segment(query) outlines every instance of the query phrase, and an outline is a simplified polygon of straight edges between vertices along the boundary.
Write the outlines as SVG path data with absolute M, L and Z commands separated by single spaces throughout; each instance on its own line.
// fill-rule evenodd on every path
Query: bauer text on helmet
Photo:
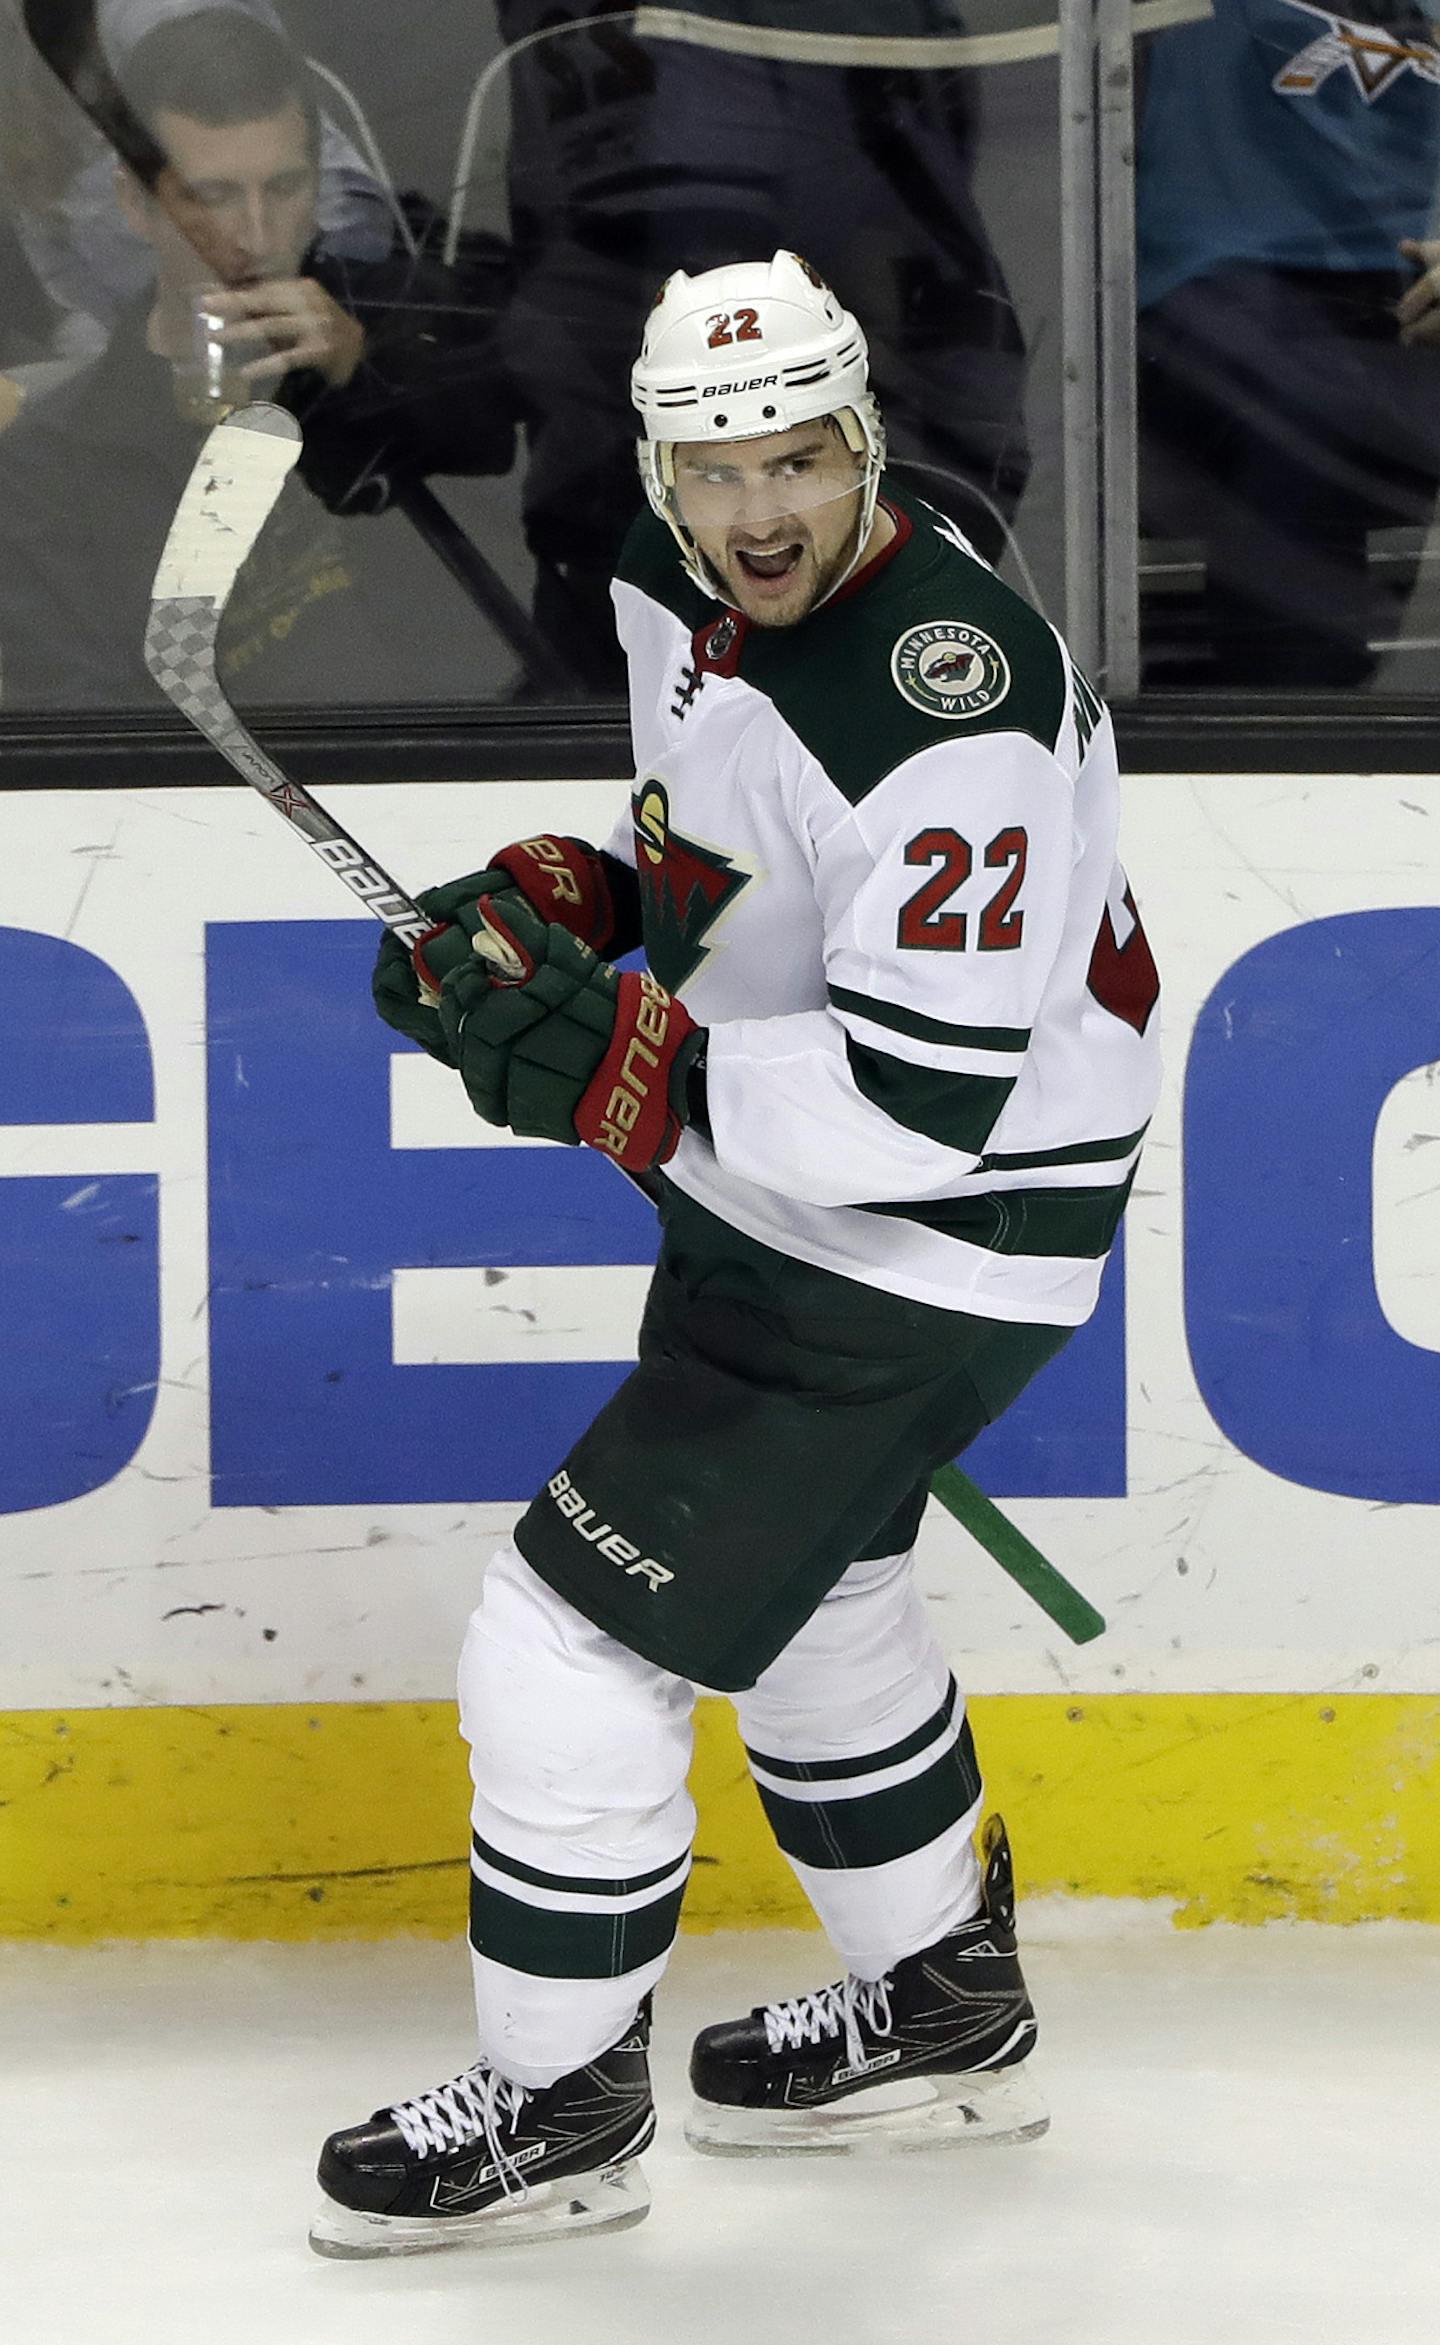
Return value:
M 656 298 L 631 382 L 643 426 L 639 465 L 649 501 L 676 538 L 686 572 L 705 592 L 739 607 L 760 624 L 789 625 L 836 591 L 871 546 L 884 453 L 884 429 L 869 386 L 867 342 L 858 323 L 808 264 L 792 253 L 778 251 L 771 260 L 671 275 Z

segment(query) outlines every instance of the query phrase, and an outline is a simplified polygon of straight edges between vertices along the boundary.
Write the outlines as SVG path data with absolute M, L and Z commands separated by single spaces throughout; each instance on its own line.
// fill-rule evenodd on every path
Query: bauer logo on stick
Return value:
M 962 622 L 942 621 L 911 627 L 895 643 L 891 660 L 892 677 L 902 696 L 923 712 L 946 721 L 964 721 L 981 716 L 1002 703 L 1010 690 L 1011 673 L 1008 661 L 996 641 L 983 630 Z

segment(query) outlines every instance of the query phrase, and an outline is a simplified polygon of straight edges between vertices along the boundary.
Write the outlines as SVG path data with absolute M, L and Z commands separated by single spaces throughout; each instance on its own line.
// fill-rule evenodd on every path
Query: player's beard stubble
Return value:
M 843 579 L 854 560 L 861 521 L 857 512 L 837 546 L 819 547 L 811 530 L 799 520 L 760 537 L 741 529 L 730 531 L 722 555 L 702 546 L 733 605 L 758 626 L 778 628 L 796 624 L 818 607 Z M 767 565 L 789 552 L 790 565 L 770 577 L 751 563 Z

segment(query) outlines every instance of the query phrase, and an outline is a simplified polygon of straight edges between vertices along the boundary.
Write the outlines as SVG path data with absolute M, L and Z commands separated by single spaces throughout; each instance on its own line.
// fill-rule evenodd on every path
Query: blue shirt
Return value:
M 1305 0 L 1214 0 L 1214 18 L 1161 33 L 1150 46 L 1137 173 L 1140 309 L 1146 308 L 1183 283 L 1236 261 L 1325 270 L 1402 269 L 1399 239 L 1424 235 L 1432 215 L 1440 156 L 1440 47 L 1436 30 L 1403 0 L 1372 0 L 1366 16 L 1388 18 L 1384 26 L 1338 16 Z

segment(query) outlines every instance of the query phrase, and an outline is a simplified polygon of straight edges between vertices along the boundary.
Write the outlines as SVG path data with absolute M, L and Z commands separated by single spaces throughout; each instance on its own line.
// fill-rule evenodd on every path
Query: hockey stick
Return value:
M 216 674 L 218 629 L 239 571 L 256 544 L 300 455 L 303 435 L 294 417 L 262 403 L 238 410 L 211 430 L 184 492 L 156 575 L 145 647 L 146 663 L 163 692 L 392 933 L 411 946 L 436 932 L 433 921 L 301 786 L 291 781 L 255 741 L 231 708 Z M 1104 1620 L 957 1466 L 947 1464 L 932 1477 L 931 1493 L 1076 1644 L 1103 1632 Z M 471 943 L 513 977 L 509 947 L 484 930 Z M 634 1183 L 655 1203 L 655 1186 L 643 1178 Z
M 231 707 L 218 680 L 215 645 L 228 597 L 301 452 L 300 426 L 280 408 L 259 405 L 240 410 L 217 426 L 205 443 L 176 515 L 156 579 L 144 654 L 152 675 L 178 708 L 392 933 L 410 946 L 434 933 L 434 924 L 372 857 L 260 748 Z M 134 114 L 116 82 L 97 32 L 96 0 L 22 0 L 25 25 L 41 56 L 132 171 L 148 183 L 167 158 Z M 958 1468 L 950 1464 L 932 1477 L 932 1494 L 1077 1645 L 1103 1632 L 1104 1620 Z M 484 930 L 471 943 L 512 977 L 517 974 L 503 941 Z M 452 569 L 455 540 L 428 534 Z M 476 598 L 506 633 L 505 618 L 479 593 Z M 510 633 L 511 643 L 527 657 L 525 645 Z
M 302 451 L 301 426 L 287 411 L 263 402 L 237 410 L 210 431 L 181 498 L 155 577 L 144 649 L 146 663 L 159 688 L 389 931 L 411 948 L 437 933 L 435 922 L 304 788 L 285 775 L 242 724 L 223 691 L 216 668 L 218 629 L 241 567 L 252 552 Z M 511 976 L 517 974 L 515 955 L 503 941 L 486 928 L 472 938 L 473 947 Z
M 1106 1620 L 1064 1577 L 959 1467 L 951 1462 L 931 1476 L 930 1490 L 938 1501 L 1077 1646 L 1088 1642 L 1105 1632 Z

